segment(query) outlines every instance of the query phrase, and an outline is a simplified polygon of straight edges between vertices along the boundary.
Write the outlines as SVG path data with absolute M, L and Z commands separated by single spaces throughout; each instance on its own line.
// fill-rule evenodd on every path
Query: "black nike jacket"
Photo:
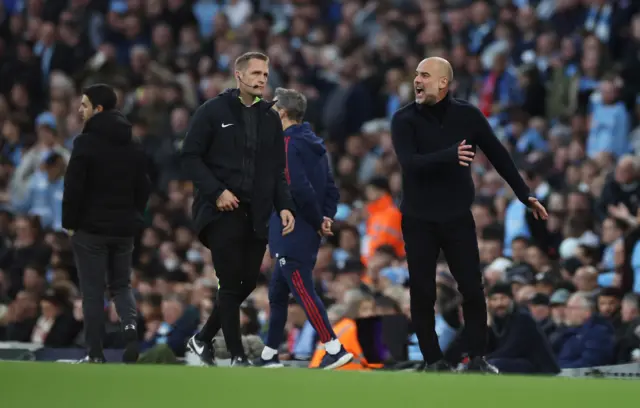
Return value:
M 245 144 L 246 132 L 242 113 L 243 105 L 239 98 L 239 89 L 227 89 L 218 96 L 207 101 L 197 109 L 193 116 L 181 150 L 181 158 L 184 175 L 194 183 L 195 193 L 193 208 L 194 225 L 199 236 L 207 225 L 221 215 L 214 203 L 226 188 L 238 197 L 244 177 L 248 173 Z M 278 212 L 287 209 L 293 212 L 294 206 L 285 176 L 286 158 L 282 124 L 276 112 L 271 109 L 274 104 L 262 100 L 256 103 L 259 110 L 258 125 L 258 139 L 253 172 L 253 189 L 250 202 L 256 236 L 267 239 L 269 218 L 274 207 Z

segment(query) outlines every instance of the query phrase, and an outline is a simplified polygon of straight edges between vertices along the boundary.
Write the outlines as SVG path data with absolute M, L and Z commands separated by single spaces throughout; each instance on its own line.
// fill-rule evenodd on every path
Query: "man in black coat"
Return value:
M 269 219 L 274 206 L 282 221 L 284 236 L 294 229 L 293 203 L 289 190 L 283 129 L 278 115 L 272 108 L 273 104 L 261 99 L 269 75 L 268 56 L 252 51 L 239 57 L 235 63 L 236 89 L 229 89 L 199 107 L 193 117 L 182 147 L 182 164 L 186 177 L 193 181 L 195 188 L 193 216 L 199 239 L 210 249 L 219 282 L 219 289 L 214 310 L 201 331 L 189 340 L 188 348 L 198 356 L 204 364 L 212 365 L 214 356 L 212 340 L 218 331 L 222 328 L 226 344 L 232 356 L 232 366 L 250 366 L 241 342 L 239 322 L 241 304 L 255 288 L 267 243 Z
M 132 126 L 124 116 L 115 109 L 117 98 L 115 91 L 109 85 L 97 84 L 84 89 L 80 110 L 84 121 L 83 133 L 76 138 L 64 181 L 64 191 L 62 207 L 62 226 L 69 232 L 78 270 L 80 285 L 83 297 L 83 308 L 88 355 L 83 362 L 104 362 L 102 339 L 104 324 L 104 301 L 105 283 L 113 300 L 122 323 L 127 344 L 123 360 L 127 362 L 135 362 L 138 356 L 136 307 L 130 284 L 130 276 L 135 232 L 141 225 L 142 217 L 151 189 L 151 185 L 147 175 L 144 152 L 132 138 Z

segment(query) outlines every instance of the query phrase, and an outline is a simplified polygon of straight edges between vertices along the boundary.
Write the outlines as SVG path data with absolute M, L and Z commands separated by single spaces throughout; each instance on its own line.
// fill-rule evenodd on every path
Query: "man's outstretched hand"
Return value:
M 532 211 L 535 219 L 538 219 L 545 220 L 548 218 L 548 214 L 546 209 L 544 207 L 538 200 L 537 198 L 533 197 L 529 197 L 528 202 L 529 200 L 529 207 Z
M 295 222 L 295 220 L 293 214 L 288 210 L 283 210 L 281 211 L 280 212 L 280 219 L 281 217 L 283 227 L 282 234 L 284 236 L 290 233 L 294 230 Z

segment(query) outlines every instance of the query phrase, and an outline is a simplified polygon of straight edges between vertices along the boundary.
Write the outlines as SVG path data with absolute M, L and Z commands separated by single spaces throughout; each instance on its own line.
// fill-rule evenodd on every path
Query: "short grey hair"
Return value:
M 595 303 L 593 299 L 587 294 L 582 292 L 577 292 L 573 294 L 572 293 L 570 300 L 577 300 L 580 304 L 580 306 L 586 309 L 593 311 L 595 310 Z
M 289 119 L 295 122 L 301 122 L 303 119 L 306 112 L 307 104 L 307 98 L 301 93 L 292 89 L 276 88 L 274 95 L 276 100 L 276 107 L 283 110 L 287 115 Z

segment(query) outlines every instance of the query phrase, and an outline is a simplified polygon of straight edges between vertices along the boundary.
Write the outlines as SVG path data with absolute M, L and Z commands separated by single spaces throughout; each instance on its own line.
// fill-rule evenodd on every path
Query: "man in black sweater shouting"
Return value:
M 250 366 L 243 348 L 240 330 L 240 306 L 255 288 L 266 247 L 269 220 L 274 207 L 282 223 L 282 235 L 288 235 L 294 228 L 293 202 L 288 185 L 289 180 L 282 123 L 277 113 L 272 108 L 275 102 L 267 102 L 261 99 L 269 74 L 268 57 L 262 53 L 252 52 L 241 55 L 234 63 L 237 88 L 226 90 L 216 97 L 207 101 L 195 111 L 181 151 L 184 174 L 195 183 L 195 196 L 193 206 L 193 218 L 200 239 L 210 250 L 219 285 L 215 308 L 203 328 L 186 345 L 206 365 L 214 365 L 212 340 L 218 331 L 222 329 L 226 345 L 232 357 L 232 366 Z
M 487 313 L 480 268 L 479 253 L 474 221 L 470 209 L 476 193 L 469 166 L 473 159 L 476 147 L 480 147 L 501 176 L 508 182 L 517 197 L 533 211 L 536 218 L 547 219 L 546 209 L 530 193 L 508 153 L 494 134 L 489 124 L 479 109 L 464 101 L 453 99 L 449 94 L 449 87 L 453 78 L 453 72 L 449 62 L 441 58 L 427 58 L 418 65 L 414 82 L 415 102 L 403 107 L 394 114 L 391 125 L 393 143 L 403 174 L 402 227 L 410 276 L 411 311 L 413 323 L 425 361 L 425 369 L 429 371 L 452 371 L 451 365 L 443 359 L 435 329 L 434 306 L 436 299 L 435 271 L 437 258 L 442 249 L 462 295 L 465 327 L 463 334 L 471 361 L 467 368 L 472 371 L 497 373 L 497 369 L 487 363 L 484 357 L 487 332 Z

